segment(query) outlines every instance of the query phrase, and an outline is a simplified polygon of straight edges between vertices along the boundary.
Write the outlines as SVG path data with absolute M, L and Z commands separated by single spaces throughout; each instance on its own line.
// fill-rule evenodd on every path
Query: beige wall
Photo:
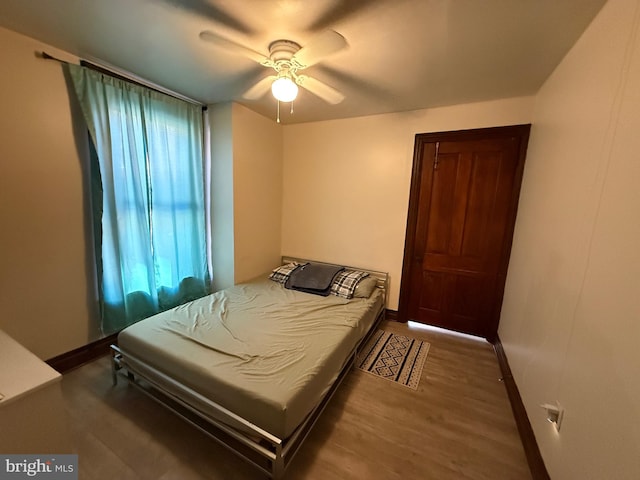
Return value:
M 233 168 L 234 172 L 235 276 L 235 283 L 243 282 L 270 270 L 279 264 L 281 244 L 282 168 L 282 154 L 283 148 L 282 127 L 271 119 L 262 116 L 238 104 L 233 104 Z
M 270 270 L 279 264 L 280 258 L 282 187 L 282 127 L 272 120 L 258 114 L 237 103 L 210 106 L 212 181 L 212 240 L 213 288 L 217 290 L 245 281 Z
M 234 285 L 235 272 L 234 251 L 234 200 L 233 177 L 233 147 L 232 124 L 232 104 L 208 105 L 211 153 L 210 157 L 211 167 L 211 238 L 212 288 L 216 291 Z
M 537 98 L 499 333 L 551 478 L 556 479 L 637 479 L 640 474 L 640 249 L 640 96 L 640 5 L 637 0 L 610 0 L 540 91 Z M 539 404 L 557 401 L 567 409 L 559 434 L 547 421 Z
M 93 265 L 87 207 L 83 187 L 83 179 L 87 149 L 86 133 L 82 124 L 74 120 L 82 118 L 79 107 L 70 99 L 60 63 L 36 58 L 35 52 L 45 50 L 62 58 L 73 60 L 68 55 L 28 38 L 0 28 L 0 109 L 0 265 L 0 328 L 44 360 L 84 345 L 98 338 L 93 285 Z
M 530 123 L 533 109 L 533 97 L 509 99 L 400 113 L 284 126 L 284 164 L 282 250 L 283 254 L 381 270 L 390 273 L 391 284 L 388 308 L 397 309 L 401 275 L 415 135 L 419 133 Z

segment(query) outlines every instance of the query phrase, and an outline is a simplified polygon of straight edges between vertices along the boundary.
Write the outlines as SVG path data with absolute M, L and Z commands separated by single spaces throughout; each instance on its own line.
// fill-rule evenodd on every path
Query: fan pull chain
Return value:
M 277 123 L 281 123 L 280 120 L 280 102 L 281 101 L 277 100 Z M 295 102 L 291 101 L 290 110 L 290 114 L 293 114 L 294 112 L 294 103 Z

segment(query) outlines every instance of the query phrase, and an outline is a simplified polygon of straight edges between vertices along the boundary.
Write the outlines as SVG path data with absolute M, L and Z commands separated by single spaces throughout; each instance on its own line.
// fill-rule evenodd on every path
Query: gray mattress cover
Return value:
M 150 366 L 279 438 L 286 439 L 313 409 L 334 382 L 353 348 L 372 326 L 383 302 L 382 292 L 378 289 L 367 299 L 346 300 L 332 295 L 324 297 L 287 289 L 264 276 L 246 283 L 235 286 L 151 317 L 126 328 L 118 335 L 118 343 L 132 365 L 144 371 L 144 364 Z M 173 383 L 160 381 L 166 389 L 180 395 Z M 193 402 L 199 409 L 216 416 L 206 405 Z

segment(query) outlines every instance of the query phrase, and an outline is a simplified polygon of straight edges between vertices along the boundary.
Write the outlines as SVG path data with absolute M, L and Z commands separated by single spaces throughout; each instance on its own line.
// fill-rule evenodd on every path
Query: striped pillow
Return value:
M 356 287 L 361 280 L 370 274 L 361 271 L 345 270 L 336 275 L 331 286 L 331 294 L 344 298 L 349 299 L 353 298 Z

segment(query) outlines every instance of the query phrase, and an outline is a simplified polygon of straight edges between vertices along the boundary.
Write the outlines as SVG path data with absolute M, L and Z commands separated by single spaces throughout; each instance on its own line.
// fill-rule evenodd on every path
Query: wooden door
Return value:
M 399 313 L 400 320 L 413 320 L 494 340 L 496 335 L 506 276 L 529 129 L 529 125 L 466 131 L 416 135 L 416 140 Z

